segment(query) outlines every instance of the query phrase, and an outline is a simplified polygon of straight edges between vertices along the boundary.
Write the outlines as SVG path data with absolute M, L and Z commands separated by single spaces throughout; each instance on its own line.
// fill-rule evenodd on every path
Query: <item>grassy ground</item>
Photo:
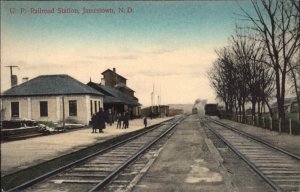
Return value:
M 286 113 L 286 118 L 288 119 L 292 119 L 294 121 L 299 121 L 298 118 L 298 113 Z M 270 114 L 269 116 L 269 113 L 263 113 L 262 116 L 266 118 L 269 118 Z M 273 114 L 273 118 L 276 119 L 277 119 L 277 114 Z
M 254 121 L 254 123 L 252 116 L 247 116 L 247 121 L 243 123 L 249 124 L 268 129 L 272 129 L 273 131 L 277 131 L 282 132 L 291 133 L 295 135 L 300 135 L 300 122 L 298 119 L 298 113 L 286 113 L 286 118 L 285 120 L 281 120 L 281 126 L 279 126 L 280 123 L 277 117 L 277 114 L 274 114 L 272 120 L 268 117 L 270 117 L 269 113 L 266 113 L 262 114 L 262 116 L 264 118 L 259 118 L 259 120 L 257 116 Z M 233 118 L 232 120 L 237 120 L 237 118 Z

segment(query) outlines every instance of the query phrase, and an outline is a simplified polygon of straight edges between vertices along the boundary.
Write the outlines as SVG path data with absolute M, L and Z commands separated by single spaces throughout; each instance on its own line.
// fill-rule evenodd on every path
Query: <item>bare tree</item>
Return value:
M 226 112 L 231 114 L 233 112 L 234 102 L 235 104 L 234 89 L 235 89 L 234 85 L 235 81 L 233 69 L 233 65 L 230 54 L 228 48 L 224 48 L 217 51 L 216 51 L 219 56 L 219 58 L 213 63 L 213 67 L 211 69 L 208 73 L 208 77 L 210 80 L 211 85 L 214 89 L 216 91 L 217 97 L 218 98 L 224 102 Z
M 300 1 L 298 0 L 291 0 L 292 4 L 294 5 L 298 12 L 300 12 Z
M 275 78 L 276 94 L 277 101 L 278 105 L 278 114 L 279 118 L 285 118 L 284 103 L 286 86 L 286 82 L 287 74 L 291 69 L 289 63 L 292 57 L 296 54 L 299 49 L 299 40 L 300 36 L 298 28 L 299 24 L 298 17 L 299 19 L 299 13 L 294 5 L 291 1 L 277 0 L 261 0 L 259 3 L 258 0 L 252 0 L 252 4 L 255 11 L 255 16 L 253 16 L 242 8 L 246 18 L 250 20 L 253 25 L 252 29 L 259 33 L 260 41 L 264 42 L 266 47 L 269 62 L 264 63 L 271 66 L 274 71 Z
M 290 67 L 292 70 L 290 72 L 290 77 L 293 84 L 292 86 L 294 89 L 294 91 L 293 91 L 296 96 L 297 101 L 298 105 L 298 119 L 300 122 L 300 57 L 298 54 L 298 57 L 293 61 L 289 62 Z
M 241 77 L 242 83 L 237 89 L 241 92 L 240 96 L 242 101 L 241 103 L 243 106 L 243 112 L 247 96 L 252 104 L 252 115 L 255 116 L 257 111 L 259 116 L 261 116 L 262 106 L 265 104 L 269 105 L 269 99 L 272 95 L 273 76 L 267 66 L 263 64 L 266 62 L 265 48 L 263 43 L 255 39 L 255 35 L 251 35 L 248 31 L 246 32 L 238 29 L 237 27 L 235 35 L 231 36 L 231 48 L 235 57 L 235 61 L 237 70 L 240 77 Z M 272 112 L 269 106 L 269 110 L 272 114 Z M 255 109 L 257 104 L 257 110 Z
M 210 70 L 209 75 L 210 81 L 212 86 L 215 90 L 218 98 L 222 100 L 225 104 L 226 112 L 232 113 L 235 110 L 236 115 L 240 115 L 245 119 L 245 105 L 248 99 L 252 104 L 252 115 L 255 116 L 258 111 L 260 116 L 260 106 L 263 102 L 268 104 L 268 99 L 271 94 L 270 87 L 272 84 L 272 75 L 270 75 L 268 69 L 261 63 L 264 59 L 263 49 L 258 42 L 245 36 L 243 37 L 237 33 L 232 37 L 230 46 L 217 50 L 218 60 L 214 62 L 214 67 Z M 256 105 L 258 105 L 257 111 L 256 109 Z
M 210 83 L 212 87 L 215 91 L 216 93 L 216 97 L 223 101 L 225 105 L 225 109 L 227 112 L 228 108 L 228 98 L 225 84 L 224 83 L 223 78 L 224 78 L 222 74 L 223 72 L 222 67 L 220 67 L 218 60 L 213 63 L 213 67 L 208 71 L 208 77 L 210 81 Z
M 236 94 L 236 71 L 234 66 L 233 57 L 231 51 L 229 47 L 226 47 L 221 49 L 216 51 L 216 52 L 219 58 L 218 61 L 219 66 L 222 68 L 223 75 L 222 73 L 223 78 L 222 78 L 225 88 L 226 86 L 225 90 L 227 93 L 227 102 L 228 106 L 227 110 L 230 114 L 233 113 L 233 108 L 235 107 L 236 99 L 237 99 Z
M 261 90 L 260 97 L 263 104 L 262 103 L 262 107 L 263 107 L 265 103 L 267 106 L 271 117 L 273 117 L 273 113 L 272 109 L 270 105 L 270 99 L 272 99 L 274 91 L 274 72 L 270 70 L 272 69 L 267 68 L 265 69 L 263 69 L 263 71 L 261 83 Z
M 289 63 L 291 70 L 290 76 L 292 80 L 294 89 L 294 93 L 296 94 L 296 97 L 298 105 L 298 119 L 300 122 L 300 55 L 296 55 L 294 59 L 289 62 Z M 300 1 L 292 0 L 291 1 L 292 3 L 298 12 L 298 14 L 294 15 L 295 18 L 298 22 L 296 26 L 295 25 L 297 33 L 300 34 L 300 13 L 299 15 L 300 9 Z

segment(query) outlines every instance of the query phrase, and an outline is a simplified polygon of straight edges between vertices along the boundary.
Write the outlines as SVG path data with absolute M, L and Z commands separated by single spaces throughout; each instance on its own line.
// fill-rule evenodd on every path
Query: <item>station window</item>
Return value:
M 101 104 L 99 100 L 98 102 L 99 108 L 99 112 L 101 108 Z
M 97 101 L 94 101 L 94 105 L 95 113 L 97 112 Z
M 19 117 L 19 102 L 11 102 L 11 113 L 12 117 Z
M 75 100 L 70 100 L 69 103 L 69 116 L 77 116 L 77 101 Z
M 48 115 L 48 102 L 46 101 L 40 101 L 40 116 L 43 117 L 47 117 Z

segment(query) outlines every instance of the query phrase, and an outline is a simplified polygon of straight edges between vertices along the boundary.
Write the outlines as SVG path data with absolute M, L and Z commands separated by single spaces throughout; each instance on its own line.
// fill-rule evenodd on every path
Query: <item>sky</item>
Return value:
M 235 25 L 244 22 L 239 15 L 241 11 L 240 6 L 247 10 L 251 11 L 251 1 L 148 1 L 144 2 L 138 1 L 44 1 L 40 2 L 32 1 L 1 1 L 1 92 L 10 88 L 10 73 L 8 65 L 15 65 L 19 67 L 12 70 L 18 77 L 19 84 L 25 76 L 31 79 L 40 75 L 53 74 L 67 74 L 84 83 L 88 83 L 90 79 L 94 82 L 100 83 L 102 77 L 101 73 L 107 69 L 116 68 L 117 73 L 127 78 L 127 85 L 135 91 L 135 95 L 143 106 L 151 106 L 151 93 L 154 87 L 155 97 L 155 103 L 158 104 L 158 97 L 160 97 L 160 104 L 178 104 L 193 103 L 197 99 L 205 99 L 209 102 L 216 102 L 214 90 L 210 86 L 207 76 L 207 72 L 216 58 L 215 50 L 228 45 L 228 38 L 234 33 Z M 31 10 L 54 10 L 54 13 L 46 13 L 34 14 Z M 103 13 L 84 13 L 84 9 L 101 9 Z M 59 13 L 59 9 L 78 10 L 78 13 Z M 124 12 L 120 11 L 123 7 Z

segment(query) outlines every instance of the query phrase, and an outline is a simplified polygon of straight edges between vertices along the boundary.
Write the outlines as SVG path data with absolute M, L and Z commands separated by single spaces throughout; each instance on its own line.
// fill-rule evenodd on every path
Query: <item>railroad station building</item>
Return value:
M 117 73 L 115 68 L 112 69 L 114 70 L 108 69 L 101 73 L 103 76 L 100 83 L 96 83 L 91 81 L 86 84 L 104 94 L 104 111 L 111 111 L 115 117 L 118 113 L 128 112 L 131 118 L 140 117 L 141 115 L 141 105 L 138 100 L 134 95 L 135 91 L 128 87 L 126 83 L 127 79 Z
M 73 123 L 78 123 L 87 125 L 91 119 L 92 114 L 99 111 L 100 108 L 103 108 L 103 94 L 100 92 L 90 87 L 67 75 L 42 75 L 21 84 L 13 87 L 4 92 L 1 96 L 2 102 L 2 116 L 3 120 L 13 120 L 32 119 L 38 121 L 44 121 L 58 123 L 63 121 Z

